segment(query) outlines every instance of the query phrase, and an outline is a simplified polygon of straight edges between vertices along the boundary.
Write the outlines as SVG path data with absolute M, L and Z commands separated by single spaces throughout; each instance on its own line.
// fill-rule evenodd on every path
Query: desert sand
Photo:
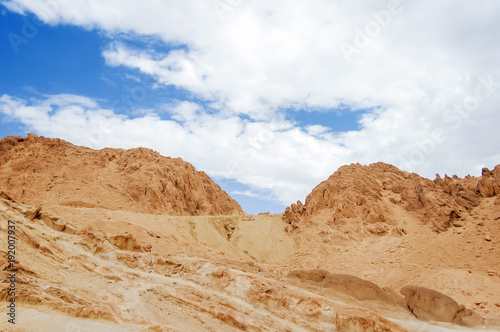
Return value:
M 500 331 L 500 165 L 493 170 L 483 169 L 481 177 L 438 177 L 433 181 L 383 163 L 366 166 L 355 164 L 342 167 L 313 190 L 304 203 L 297 202 L 280 214 L 249 215 L 205 174 L 183 160 L 167 158 L 145 148 L 128 150 L 106 149 L 98 151 L 76 146 L 62 140 L 39 137 L 31 134 L 27 137 L 7 137 L 0 141 L 0 263 L 2 273 L 0 292 L 4 309 L 9 301 L 7 240 L 9 219 L 16 223 L 16 325 L 9 324 L 4 314 L 0 324 L 1 331 L 414 331 Z

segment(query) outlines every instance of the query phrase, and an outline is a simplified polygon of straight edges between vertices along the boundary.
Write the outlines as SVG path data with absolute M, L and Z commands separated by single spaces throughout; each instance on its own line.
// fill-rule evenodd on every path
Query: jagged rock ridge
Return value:
M 462 179 L 456 176 L 441 178 L 438 174 L 434 181 L 422 177 L 416 174 L 402 171 L 391 165 L 379 162 L 368 166 L 357 164 L 342 167 L 325 181 L 321 183 L 308 195 L 304 205 L 299 201 L 286 209 L 283 218 L 292 228 L 296 227 L 301 220 L 321 214 L 327 218 L 330 225 L 337 226 L 348 223 L 360 225 L 371 233 L 383 234 L 396 225 L 398 221 L 394 215 L 393 205 L 398 205 L 408 212 L 417 214 L 422 222 L 432 225 L 436 231 L 444 231 L 455 223 L 459 224 L 463 212 L 468 211 L 479 205 L 482 198 L 497 196 L 496 204 L 500 204 L 500 164 L 492 171 L 484 167 L 481 178 L 468 176 Z M 398 232 L 397 226 L 394 231 Z
M 160 213 L 174 215 L 218 215 L 243 214 L 242 210 L 238 203 L 229 196 L 203 172 L 196 171 L 195 167 L 179 158 L 163 157 L 158 153 L 146 148 L 139 148 L 127 150 L 107 148 L 98 150 L 73 145 L 63 140 L 40 137 L 30 133 L 27 137 L 10 136 L 0 140 L 0 187 L 11 195 L 15 200 L 28 204 L 56 204 L 77 207 L 100 207 L 110 209 L 119 209 L 147 213 Z

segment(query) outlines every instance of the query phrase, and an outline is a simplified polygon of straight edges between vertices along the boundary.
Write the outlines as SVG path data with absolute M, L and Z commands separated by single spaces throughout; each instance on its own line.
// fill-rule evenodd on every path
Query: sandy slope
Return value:
M 5 243 L 5 219 L 17 221 L 19 263 L 24 267 L 18 274 L 19 325 L 12 329 L 2 320 L 1 330 L 50 331 L 123 331 L 227 331 L 243 329 L 249 330 L 306 331 L 335 330 L 353 331 L 456 330 L 462 327 L 444 323 L 427 323 L 416 320 L 408 310 L 394 302 L 374 301 L 360 301 L 348 295 L 315 288 L 283 278 L 291 269 L 320 267 L 333 272 L 346 272 L 394 289 L 408 283 L 427 285 L 449 294 L 469 306 L 479 300 L 487 302 L 482 312 L 489 310 L 486 326 L 476 328 L 495 330 L 494 316 L 499 317 L 493 303 L 498 294 L 500 278 L 487 276 L 484 270 L 488 262 L 466 261 L 455 254 L 460 246 L 445 248 L 449 237 L 457 235 L 452 232 L 436 235 L 425 248 L 420 244 L 428 229 L 408 219 L 408 234 L 404 237 L 372 237 L 359 241 L 332 237 L 327 241 L 316 233 L 304 231 L 288 234 L 280 216 L 172 217 L 93 208 L 72 208 L 65 206 L 46 206 L 40 211 L 32 207 L 0 199 L 0 214 L 2 221 L 0 243 Z M 480 245 L 480 237 L 472 225 L 462 233 L 472 247 Z M 498 253 L 484 245 L 484 249 L 492 257 Z M 473 273 L 464 272 L 463 264 L 469 264 Z M 448 257 L 440 266 L 432 260 Z M 2 283 L 2 298 L 6 300 L 5 287 Z M 439 253 L 434 259 L 430 252 Z

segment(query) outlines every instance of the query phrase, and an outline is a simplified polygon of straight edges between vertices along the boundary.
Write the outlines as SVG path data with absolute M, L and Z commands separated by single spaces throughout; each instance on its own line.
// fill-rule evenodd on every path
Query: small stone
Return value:
M 491 241 L 491 236 L 488 234 L 484 236 L 484 239 L 489 242 Z
M 500 307 L 500 303 L 495 303 L 495 306 Z
M 494 270 L 488 270 L 487 272 L 488 276 L 495 276 L 496 275 L 496 271 Z
M 464 224 L 464 220 L 459 219 L 455 219 L 457 220 L 454 220 L 453 225 L 456 227 L 463 227 L 465 223 Z

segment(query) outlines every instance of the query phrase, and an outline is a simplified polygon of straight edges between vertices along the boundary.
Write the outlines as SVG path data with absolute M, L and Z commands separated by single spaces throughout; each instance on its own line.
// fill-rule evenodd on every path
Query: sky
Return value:
M 284 211 L 285 207 L 298 200 L 304 201 L 309 192 L 343 165 L 354 163 L 368 164 L 381 161 L 432 179 L 438 174 L 479 175 L 482 168 L 500 164 L 499 106 L 500 98 L 500 2 L 493 0 L 476 2 L 460 0 L 422 1 L 407 0 L 371 1 L 324 0 L 299 1 L 201 0 L 168 1 L 103 0 L 0 0 L 0 136 L 34 134 L 65 139 L 72 143 L 97 149 L 107 147 L 123 148 L 148 147 L 170 157 L 180 157 L 204 171 L 249 213 Z

